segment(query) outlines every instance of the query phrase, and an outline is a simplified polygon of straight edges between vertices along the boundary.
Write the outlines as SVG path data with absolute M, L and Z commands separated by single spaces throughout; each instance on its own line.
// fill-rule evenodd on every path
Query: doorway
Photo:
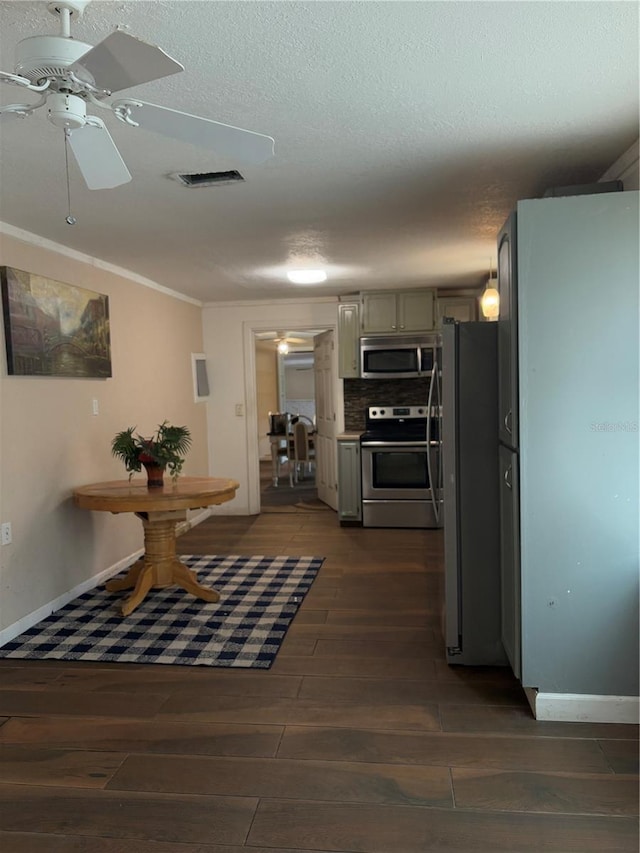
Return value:
M 256 410 L 258 426 L 260 505 L 260 512 L 310 512 L 329 509 L 318 497 L 315 462 L 294 468 L 292 454 L 285 455 L 287 444 L 286 437 L 282 442 L 277 486 L 273 478 L 272 445 L 268 436 L 271 413 L 287 413 L 290 421 L 301 420 L 314 433 L 316 418 L 316 401 L 314 367 L 314 338 L 322 329 L 255 332 L 256 400 Z

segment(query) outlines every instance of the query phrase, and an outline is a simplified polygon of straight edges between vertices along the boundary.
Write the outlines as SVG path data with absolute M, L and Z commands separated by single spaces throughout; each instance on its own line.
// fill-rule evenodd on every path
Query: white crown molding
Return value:
M 266 297 L 263 299 L 254 299 L 246 301 L 241 300 L 221 302 L 207 302 L 201 303 L 203 308 L 245 308 L 253 306 L 261 307 L 267 304 L 277 306 L 287 305 L 331 304 L 338 304 L 338 296 L 312 297 L 300 297 L 277 299 Z
M 622 154 L 615 163 L 611 165 L 598 181 L 602 182 L 612 180 L 623 180 L 626 178 L 634 178 L 633 182 L 637 188 L 640 154 L 640 140 L 636 140 L 629 149 Z M 628 188 L 633 189 L 633 185 Z
M 0 220 L 0 234 L 4 234 L 17 240 L 53 252 L 113 274 L 162 293 L 176 299 L 201 307 L 204 305 L 201 301 L 161 285 L 152 280 L 132 272 L 126 269 L 78 251 Z

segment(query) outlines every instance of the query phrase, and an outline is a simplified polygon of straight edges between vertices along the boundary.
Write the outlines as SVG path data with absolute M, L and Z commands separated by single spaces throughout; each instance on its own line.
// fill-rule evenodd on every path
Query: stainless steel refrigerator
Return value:
M 462 323 L 444 321 L 442 332 L 442 414 L 443 510 L 445 557 L 445 634 L 447 661 L 451 664 L 482 665 L 505 665 L 507 661 L 501 639 L 500 550 L 498 467 L 498 404 L 497 323 L 480 322 Z

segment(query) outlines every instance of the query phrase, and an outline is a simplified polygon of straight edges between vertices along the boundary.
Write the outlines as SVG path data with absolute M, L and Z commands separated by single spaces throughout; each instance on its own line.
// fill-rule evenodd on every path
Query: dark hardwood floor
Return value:
M 609 853 L 638 850 L 638 730 L 635 726 L 535 722 L 517 682 L 504 669 L 451 669 L 445 664 L 440 628 L 442 593 L 442 537 L 435 531 L 340 529 L 333 513 L 324 511 L 212 518 L 179 539 L 180 553 L 321 555 L 327 558 L 270 671 L 0 660 L 0 850 L 7 853 L 283 853 L 331 851 L 335 853 L 503 853 Z

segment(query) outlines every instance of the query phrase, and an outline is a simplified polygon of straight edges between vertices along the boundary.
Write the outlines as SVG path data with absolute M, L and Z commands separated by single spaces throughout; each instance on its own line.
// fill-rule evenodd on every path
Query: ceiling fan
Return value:
M 305 338 L 295 337 L 290 334 L 283 331 L 278 331 L 274 339 L 277 344 L 281 343 L 294 344 L 310 344 L 310 338 Z
M 48 120 L 62 129 L 84 179 L 89 189 L 113 188 L 131 180 L 131 175 L 101 117 L 87 114 L 87 105 L 108 110 L 122 122 L 134 128 L 140 127 L 253 164 L 264 162 L 274 154 L 274 139 L 265 135 L 130 98 L 111 100 L 112 93 L 183 71 L 184 67 L 161 49 L 117 29 L 95 46 L 75 40 L 70 35 L 71 17 L 81 17 L 90 0 L 58 0 L 48 3 L 48 10 L 60 18 L 60 34 L 36 36 L 24 39 L 17 44 L 15 73 L 0 72 L 0 82 L 14 84 L 39 94 L 39 100 L 32 104 L 12 104 L 0 108 L 0 121 L 27 117 L 46 104 Z
M 275 341 L 277 350 L 280 354 L 285 355 L 289 352 L 289 345 L 304 344 L 309 344 L 309 339 L 294 337 L 289 335 L 283 331 L 276 332 L 276 336 L 273 340 Z
M 290 344 L 295 345 L 303 344 L 312 345 L 312 337 L 296 337 L 291 334 L 284 331 L 257 332 L 256 336 L 259 340 L 272 341 L 276 344 L 276 350 L 282 354 L 288 353 Z

